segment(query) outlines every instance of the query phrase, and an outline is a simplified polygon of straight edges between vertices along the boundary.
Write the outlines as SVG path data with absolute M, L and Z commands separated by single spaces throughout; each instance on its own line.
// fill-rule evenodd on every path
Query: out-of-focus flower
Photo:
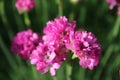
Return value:
M 28 11 L 35 7 L 35 1 L 33 0 L 17 0 L 17 3 L 16 1 L 15 5 L 19 13 L 25 13 L 23 12 Z
M 81 1 L 79 0 L 71 0 L 69 1 L 73 4 L 76 4 Z
M 85 68 L 90 68 L 88 69 L 93 70 L 94 66 L 97 66 L 98 65 L 101 53 L 101 48 L 100 44 L 97 43 L 97 38 L 90 32 L 80 30 L 78 31 L 71 31 L 69 37 L 70 40 L 66 43 L 66 46 L 70 51 L 71 49 L 80 60 L 80 62 L 79 62 L 82 67 Z
M 63 61 L 65 60 L 68 53 L 66 52 L 66 48 L 62 47 L 58 48 L 51 46 L 45 45 L 47 44 L 40 43 L 39 44 L 36 48 L 32 53 L 30 57 L 31 64 L 35 64 L 36 65 L 36 69 L 42 73 L 43 74 L 49 71 L 50 71 L 51 76 L 55 76 L 56 72 L 56 70 L 58 70 L 59 69 L 62 62 Z
M 27 59 L 28 59 L 30 55 L 31 54 L 33 49 L 35 49 L 35 48 L 41 40 L 41 37 L 36 33 L 35 33 L 31 30 L 26 30 L 24 31 L 18 32 L 16 36 L 14 37 L 12 41 L 12 45 L 11 49 L 13 53 L 18 54 L 22 57 L 20 58 Z
M 106 0 L 106 2 L 110 4 L 109 9 L 111 9 L 112 10 L 116 5 L 118 8 L 117 14 L 120 15 L 120 0 Z

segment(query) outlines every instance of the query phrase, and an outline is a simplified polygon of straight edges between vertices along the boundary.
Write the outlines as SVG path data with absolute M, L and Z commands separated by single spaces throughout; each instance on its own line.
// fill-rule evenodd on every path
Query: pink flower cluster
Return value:
M 68 40 L 68 38 L 66 38 L 66 36 L 71 29 L 74 29 L 75 25 L 75 22 L 73 22 L 69 23 L 66 17 L 63 16 L 63 17 L 56 18 L 54 21 L 49 21 L 44 29 L 44 34 L 42 38 L 43 38 L 43 43 L 39 43 L 39 45 L 33 52 L 30 58 L 31 62 L 31 64 L 36 64 L 36 69 L 40 71 L 40 72 L 44 74 L 45 73 L 49 70 L 50 70 L 51 76 L 54 76 L 56 74 L 56 70 L 60 68 L 61 63 L 65 60 L 66 60 L 66 58 L 68 54 L 67 50 L 64 43 L 65 43 L 66 40 Z
M 70 31 L 73 30 L 74 30 L 74 29 L 76 25 L 75 21 L 71 21 L 73 22 L 69 23 L 66 17 L 65 16 L 61 17 L 63 16 L 60 17 L 53 20 L 55 21 L 48 21 L 46 26 L 43 31 L 43 32 L 45 35 L 44 34 L 43 39 L 46 44 L 53 45 L 56 47 L 58 47 L 62 45 L 66 45 L 64 43 L 68 40 L 68 36 Z
M 97 43 L 97 39 L 94 34 L 93 34 L 90 32 L 85 31 L 81 30 L 77 30 L 79 31 L 71 31 L 69 35 L 69 40 L 66 44 L 66 46 L 70 51 L 71 49 L 80 60 L 79 64 L 84 68 L 90 68 L 88 69 L 93 70 L 94 66 L 97 66 L 98 65 L 101 53 L 101 48 L 100 44 Z
M 52 46 L 48 46 L 46 43 L 46 45 L 42 43 L 39 43 L 39 47 L 38 45 L 37 47 L 32 53 L 30 57 L 31 64 L 35 64 L 36 65 L 36 69 L 42 73 L 43 74 L 49 71 L 50 69 L 50 73 L 52 77 L 53 76 L 56 74 L 56 70 L 59 69 L 62 62 L 63 61 L 65 60 L 67 55 L 66 48 L 65 47 L 61 47 L 56 49 L 56 48 Z
M 106 0 L 106 2 L 110 4 L 109 8 L 112 10 L 116 5 L 118 8 L 117 14 L 120 15 L 120 0 Z
M 33 0 L 17 0 L 16 4 L 15 5 L 19 13 L 23 13 L 23 12 L 31 10 L 33 7 L 34 9 L 35 3 L 35 1 Z
M 41 37 L 36 33 L 32 32 L 32 30 L 25 30 L 27 31 L 22 31 L 18 33 L 17 34 L 13 39 L 12 41 L 12 45 L 11 49 L 13 53 L 20 55 L 22 59 L 28 59 L 29 58 L 31 53 L 33 49 L 35 49 L 38 44 L 38 42 L 42 41 L 41 40 Z
M 93 70 L 94 66 L 96 66 L 98 65 L 101 53 L 101 48 L 100 44 L 97 43 L 97 39 L 93 33 L 81 30 L 75 30 L 76 25 L 76 21 L 68 22 L 68 20 L 65 16 L 61 16 L 58 18 L 56 18 L 52 21 L 48 21 L 46 26 L 43 31 L 44 34 L 41 39 L 40 37 L 37 33 L 33 33 L 31 30 L 27 30 L 22 32 L 19 32 L 13 39 L 12 46 L 12 50 L 13 52 L 18 54 L 24 59 L 29 58 L 31 63 L 32 64 L 36 65 L 36 69 L 42 73 L 43 74 L 49 71 L 50 71 L 51 76 L 53 76 L 56 74 L 56 70 L 58 70 L 63 61 L 65 61 L 67 56 L 69 56 L 69 50 L 73 52 L 80 60 L 80 65 L 84 68 L 88 68 L 91 70 Z

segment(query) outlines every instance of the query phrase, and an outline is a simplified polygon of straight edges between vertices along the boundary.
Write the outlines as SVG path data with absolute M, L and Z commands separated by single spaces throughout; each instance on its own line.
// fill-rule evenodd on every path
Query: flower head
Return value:
M 64 45 L 64 42 L 67 41 L 68 37 L 67 39 L 67 33 L 68 35 L 69 31 L 73 30 L 76 26 L 75 21 L 71 21 L 73 22 L 69 23 L 66 17 L 64 16 L 60 16 L 59 18 L 55 18 L 54 21 L 48 21 L 46 26 L 43 31 L 43 32 L 45 35 L 43 37 L 44 42 L 48 44 L 53 45 L 53 44 L 57 47 L 62 46 L 60 45 Z
M 95 67 L 93 66 L 97 66 L 98 65 L 101 53 L 101 48 L 100 44 L 97 43 L 97 38 L 90 32 L 80 30 L 76 31 L 71 31 L 70 36 L 69 35 L 70 40 L 66 43 L 66 46 L 70 51 L 71 49 L 80 60 L 80 65 L 84 68 L 89 68 L 91 70 Z
M 56 70 L 58 70 L 59 69 L 62 62 L 63 61 L 66 59 L 67 54 L 66 49 L 63 48 L 65 47 L 61 47 L 57 49 L 58 48 L 51 46 L 46 45 L 48 44 L 39 43 L 39 44 L 36 48 L 32 53 L 30 57 L 31 64 L 35 64 L 36 65 L 36 69 L 42 73 L 43 74 L 49 71 L 50 71 L 51 76 L 55 76 L 56 72 Z
M 33 7 L 34 9 L 35 3 L 35 1 L 33 0 L 17 0 L 16 4 L 15 5 L 19 13 L 23 13 L 23 12 L 31 10 Z
M 28 59 L 30 55 L 31 54 L 33 49 L 35 49 L 35 48 L 41 40 L 40 36 L 36 33 L 35 33 L 31 30 L 26 30 L 24 31 L 18 32 L 16 36 L 14 37 L 12 41 L 12 45 L 11 49 L 13 53 L 18 54 L 24 59 Z

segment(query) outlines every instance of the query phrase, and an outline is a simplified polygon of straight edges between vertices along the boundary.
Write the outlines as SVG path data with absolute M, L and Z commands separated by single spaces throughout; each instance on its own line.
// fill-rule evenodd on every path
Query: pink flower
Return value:
M 30 60 L 31 64 L 35 64 L 36 65 L 36 69 L 42 73 L 43 74 L 44 74 L 49 71 L 50 71 L 51 76 L 55 76 L 56 72 L 56 70 L 58 70 L 59 69 L 62 62 L 63 61 L 66 59 L 67 53 L 65 48 L 63 47 L 55 48 L 57 47 L 50 46 L 46 44 L 40 43 L 39 44 L 36 48 L 37 49 L 33 50 L 32 55 L 31 53 Z
M 19 32 L 18 32 L 16 36 L 13 38 L 12 43 L 11 49 L 13 53 L 18 54 L 22 57 L 20 58 L 27 59 L 28 59 L 30 55 L 31 54 L 33 49 L 35 49 L 35 48 L 41 40 L 40 36 L 36 33 L 32 32 L 32 30 L 27 30 Z
M 63 61 L 58 59 L 62 59 L 67 55 L 63 55 L 63 51 L 62 53 L 61 51 L 69 50 L 73 51 L 80 60 L 80 65 L 84 68 L 89 68 L 91 70 L 96 66 L 98 65 L 100 56 L 101 48 L 100 44 L 97 43 L 97 38 L 90 32 L 80 30 L 76 31 L 74 30 L 76 26 L 75 21 L 71 21 L 73 22 L 69 23 L 66 17 L 62 16 L 61 16 L 58 18 L 54 19 L 54 21 L 50 21 L 48 22 L 46 27 L 45 27 L 43 32 L 44 32 L 45 35 L 43 37 L 44 44 L 47 44 L 48 46 L 52 46 L 55 51 L 56 49 L 58 51 L 54 53 L 60 52 L 59 53 L 61 54 L 62 54 L 62 55 L 57 57 L 57 53 L 56 55 L 56 59 L 59 61 Z M 63 47 L 61 49 L 61 46 L 65 46 Z M 61 50 L 59 52 L 57 49 Z M 58 58 L 58 57 L 62 57 L 63 58 Z
M 100 44 L 97 43 L 97 38 L 90 32 L 80 30 L 78 31 L 71 31 L 69 37 L 70 40 L 66 43 L 66 46 L 70 51 L 71 49 L 80 60 L 80 65 L 84 68 L 89 68 L 91 70 L 95 67 L 93 66 L 97 66 L 98 65 L 101 53 L 101 48 Z
M 47 44 L 53 45 L 53 44 L 57 47 L 61 46 L 59 45 L 64 45 L 64 42 L 67 41 L 68 37 L 67 39 L 67 33 L 68 35 L 69 31 L 73 30 L 76 26 L 75 21 L 71 21 L 73 22 L 69 23 L 66 17 L 64 16 L 60 16 L 59 18 L 55 18 L 54 21 L 48 21 L 46 26 L 43 31 L 43 32 L 45 35 L 43 37 L 44 43 Z
M 33 7 L 34 9 L 35 3 L 35 1 L 33 0 L 17 0 L 16 4 L 15 5 L 19 13 L 23 13 L 23 12 L 31 10 Z
M 117 5 L 117 4 L 116 0 L 106 0 L 106 2 L 110 4 L 109 8 L 111 9 L 115 8 L 113 7 Z
M 51 76 L 54 76 L 56 73 L 56 69 L 57 71 L 60 67 L 61 63 L 65 60 L 68 55 L 67 50 L 67 48 L 66 48 L 64 43 L 67 41 L 68 41 L 69 37 L 69 32 L 74 29 L 76 25 L 75 26 L 75 21 L 71 21 L 73 22 L 69 23 L 66 17 L 65 16 L 61 16 L 58 18 L 54 19 L 54 21 L 49 21 L 44 29 L 43 34 L 44 32 L 43 38 L 42 36 L 43 42 L 44 43 L 39 43 L 39 44 L 36 48 L 32 53 L 30 58 L 31 64 L 35 64 L 36 65 L 36 69 L 42 73 L 43 74 L 49 71 L 50 71 Z
M 106 0 L 106 2 L 110 4 L 109 9 L 111 9 L 112 10 L 116 5 L 118 8 L 117 14 L 120 15 L 120 0 Z

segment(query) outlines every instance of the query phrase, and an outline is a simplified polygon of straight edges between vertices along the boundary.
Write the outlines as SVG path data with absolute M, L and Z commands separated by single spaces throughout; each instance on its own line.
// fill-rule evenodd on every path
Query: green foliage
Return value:
M 120 76 L 118 72 L 120 68 L 120 15 L 119 18 L 116 14 L 116 7 L 115 9 L 110 11 L 108 8 L 108 4 L 103 0 L 80 0 L 80 2 L 75 4 L 73 4 L 68 0 L 36 0 L 36 6 L 34 9 L 27 13 L 23 14 L 20 15 L 17 11 L 15 7 L 15 4 L 16 0 L 0 0 L 0 62 L 0 80 L 120 80 Z M 16 56 L 13 55 L 10 50 L 11 41 L 13 37 L 19 31 L 24 30 L 30 28 L 37 32 L 42 33 L 42 30 L 48 20 L 51 20 L 60 15 L 63 15 L 68 17 L 70 21 L 74 19 L 75 20 L 77 21 L 77 27 L 79 28 L 85 29 L 92 32 L 98 37 L 99 41 L 102 45 L 102 54 L 100 63 L 93 71 L 87 70 L 89 69 L 84 69 L 79 66 L 78 59 L 75 59 L 69 62 L 63 62 L 61 68 L 57 71 L 57 75 L 55 77 L 51 77 L 48 73 L 43 75 L 39 73 L 39 72 L 35 70 L 35 66 L 31 66 L 29 62 L 30 61 L 25 61 L 20 59 L 20 57 Z

